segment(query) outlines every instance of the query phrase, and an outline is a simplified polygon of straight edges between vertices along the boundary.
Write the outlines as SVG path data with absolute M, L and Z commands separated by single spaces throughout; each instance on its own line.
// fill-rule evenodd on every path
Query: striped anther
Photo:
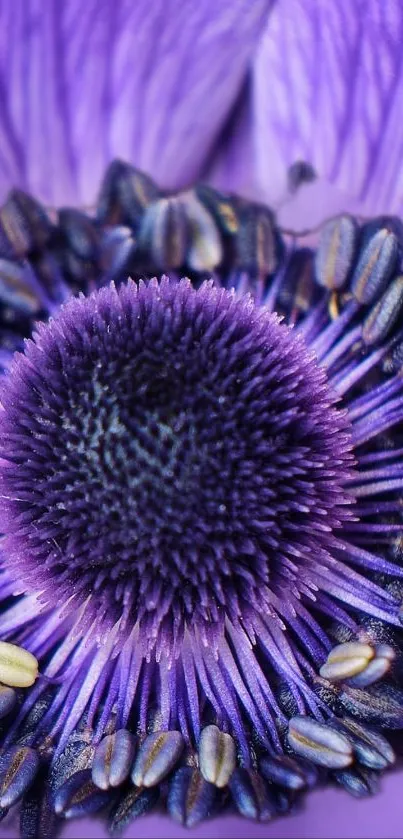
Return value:
M 236 765 L 236 754 L 235 743 L 231 735 L 221 732 L 216 725 L 210 725 L 203 729 L 200 739 L 199 748 L 199 752 L 200 770 L 205 780 L 213 784 L 219 788 L 225 787 L 228 783 Z
M 348 767 L 353 761 L 353 752 L 351 744 L 347 737 L 333 730 L 326 725 L 306 716 L 295 716 L 290 721 L 288 731 L 288 743 L 295 752 L 319 765 L 332 769 Z
M 19 646 L 6 642 L 0 641 L 0 682 L 6 686 L 25 688 L 33 685 L 38 675 L 38 661 L 30 652 Z

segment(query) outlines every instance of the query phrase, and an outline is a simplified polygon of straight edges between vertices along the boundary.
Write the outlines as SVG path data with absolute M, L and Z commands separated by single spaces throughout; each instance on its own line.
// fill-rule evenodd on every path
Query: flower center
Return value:
M 207 282 L 197 291 L 187 282 L 162 281 L 105 288 L 88 298 L 72 299 L 47 326 L 41 326 L 1 387 L 0 454 L 4 464 L 0 477 L 0 526 L 6 535 L 7 556 L 28 590 L 42 590 L 51 602 L 89 603 L 95 617 L 112 623 L 120 618 L 131 627 L 139 623 L 149 637 L 157 637 L 166 621 L 180 633 L 190 624 L 222 625 L 224 618 L 243 619 L 250 608 L 267 607 L 273 592 L 285 597 L 314 556 L 319 563 L 334 530 L 349 516 L 344 481 L 351 465 L 350 442 L 344 414 L 335 407 L 325 377 L 296 331 L 281 325 L 276 316 Z

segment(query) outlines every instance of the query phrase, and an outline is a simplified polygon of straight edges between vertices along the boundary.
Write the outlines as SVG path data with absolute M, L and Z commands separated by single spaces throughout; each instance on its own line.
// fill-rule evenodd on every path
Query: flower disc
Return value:
M 104 288 L 89 297 L 71 300 L 49 324 L 39 328 L 3 384 L 0 455 L 7 464 L 1 475 L 0 527 L 6 534 L 6 556 L 30 591 L 43 590 L 47 602 L 69 600 L 71 608 L 87 601 L 91 616 L 112 626 L 119 618 L 130 630 L 138 623 L 149 645 L 172 631 L 166 650 L 172 648 L 187 626 L 204 627 L 204 633 L 214 633 L 228 619 L 244 619 L 251 609 L 269 608 L 273 594 L 288 601 L 298 594 L 300 581 L 309 585 L 310 567 L 326 557 L 333 533 L 349 516 L 348 495 L 342 486 L 351 466 L 350 441 L 344 413 L 336 408 L 326 377 L 296 331 L 281 324 L 275 314 L 208 282 L 197 291 L 187 282 L 163 281 Z

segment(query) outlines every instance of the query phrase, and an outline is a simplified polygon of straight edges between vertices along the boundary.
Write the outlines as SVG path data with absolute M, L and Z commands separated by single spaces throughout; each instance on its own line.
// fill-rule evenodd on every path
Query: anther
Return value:
M 45 211 L 38 202 L 29 195 L 18 189 L 14 189 L 8 195 L 5 203 L 0 209 L 0 222 L 12 246 L 17 257 L 21 257 L 35 250 L 42 250 L 48 243 L 52 229 L 50 221 Z
M 274 273 L 278 266 L 279 261 L 278 244 L 278 235 L 273 214 L 268 208 L 250 204 L 239 210 L 239 230 L 236 241 L 237 263 L 239 270 L 248 272 L 253 277 L 267 277 Z
M 372 236 L 362 250 L 352 277 L 351 290 L 358 302 L 362 304 L 369 304 L 375 301 L 384 290 L 395 269 L 399 250 L 398 241 L 395 235 L 386 229 L 381 229 Z
M 216 799 L 216 787 L 206 781 L 198 770 L 186 766 L 180 768 L 171 779 L 167 802 L 168 811 L 175 820 L 187 827 L 193 827 L 205 819 L 210 814 Z
M 0 755 L 0 807 L 5 808 L 11 807 L 14 803 L 20 799 L 33 782 L 39 767 L 39 759 L 37 753 L 31 748 L 23 746 L 16 746 Z
M 371 686 L 366 690 L 357 688 L 344 684 L 343 688 L 338 697 L 339 702 L 348 713 L 359 719 L 385 728 L 398 729 L 403 727 L 403 692 L 394 686 L 380 683 L 382 684 Z
M 17 694 L 11 687 L 2 685 L 0 683 L 0 719 L 4 718 L 12 711 L 15 706 L 17 698 Z
M 199 272 L 208 272 L 216 269 L 223 259 L 223 250 L 221 238 L 213 217 L 193 192 L 189 192 L 180 197 L 185 211 L 190 233 L 190 238 L 187 256 L 187 263 L 190 269 Z
M 105 736 L 98 746 L 95 753 L 92 769 L 92 778 L 94 783 L 101 789 L 106 790 L 110 787 L 117 787 L 125 781 L 129 774 L 133 761 L 135 750 L 135 740 L 132 734 L 128 731 L 124 729 L 120 729 L 113 734 Z
M 347 717 L 342 718 L 334 717 L 331 721 L 331 727 L 334 728 L 347 736 L 352 746 L 355 757 L 362 764 L 368 767 L 379 771 L 384 769 L 391 765 L 395 762 L 395 754 L 389 742 L 379 733 L 361 724 L 355 720 Z
M 0 682 L 7 686 L 25 688 L 33 685 L 38 675 L 38 661 L 30 652 L 19 646 L 6 642 L 0 641 Z
M 180 198 L 162 198 L 152 203 L 145 212 L 141 223 L 139 239 L 140 248 L 150 253 L 152 264 L 163 270 L 176 269 L 184 264 L 190 237 L 190 229 L 184 205 Z
M 403 276 L 398 276 L 392 281 L 387 289 L 376 303 L 367 316 L 364 322 L 362 335 L 364 341 L 367 346 L 372 346 L 388 338 L 394 327 L 401 315 L 403 308 Z
M 67 819 L 85 816 L 96 812 L 104 806 L 109 800 L 108 793 L 99 789 L 92 781 L 91 772 L 89 769 L 77 772 L 71 776 L 54 792 L 53 801 L 54 810 L 57 815 L 63 815 Z
M 136 228 L 146 208 L 159 197 L 159 191 L 151 179 L 146 175 L 130 165 L 119 160 L 114 160 L 106 171 L 99 194 L 97 208 L 97 216 L 99 223 L 107 225 L 127 225 Z
M 140 748 L 134 764 L 131 776 L 133 783 L 137 786 L 151 787 L 159 783 L 175 766 L 184 748 L 184 741 L 180 732 L 174 731 L 161 731 L 148 735 Z
M 357 642 L 346 642 L 348 643 L 338 645 L 332 649 L 328 656 L 326 663 L 320 669 L 320 676 L 334 682 L 343 681 L 360 673 L 367 667 L 370 661 L 374 658 L 375 652 L 370 645 Z
M 260 761 L 259 768 L 263 776 L 271 782 L 295 791 L 303 789 L 307 784 L 304 773 L 296 760 L 287 756 L 280 755 L 272 757 L 265 757 Z
M 288 731 L 288 743 L 295 752 L 319 765 L 332 769 L 342 768 L 350 765 L 353 760 L 352 746 L 347 738 L 326 725 L 306 716 L 295 716 L 290 721 Z
M 109 818 L 109 830 L 112 835 L 120 834 L 130 822 L 144 815 L 154 808 L 158 800 L 159 796 L 158 788 L 145 788 L 131 787 L 122 797 L 117 799 L 117 801 L 112 808 Z
M 229 785 L 233 801 L 239 813 L 246 818 L 264 822 L 270 821 L 277 812 L 272 799 L 268 794 L 268 786 L 261 775 L 254 771 L 243 768 L 236 768 L 232 776 Z
M 324 223 L 321 230 L 315 258 L 315 274 L 317 282 L 322 286 L 331 290 L 339 290 L 343 288 L 351 271 L 357 242 L 358 226 L 354 218 L 348 215 L 341 215 Z
M 210 725 L 203 729 L 200 739 L 199 750 L 200 770 L 205 780 L 216 785 L 219 788 L 226 786 L 235 768 L 236 762 L 236 754 L 235 743 L 231 735 L 221 732 L 216 725 Z

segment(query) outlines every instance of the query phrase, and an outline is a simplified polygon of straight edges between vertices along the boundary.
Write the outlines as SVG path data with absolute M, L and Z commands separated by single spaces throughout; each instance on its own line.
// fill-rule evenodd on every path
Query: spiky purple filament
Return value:
M 352 465 L 350 437 L 344 412 L 336 409 L 324 376 L 298 334 L 281 325 L 275 315 L 208 283 L 197 292 L 187 283 L 163 282 L 104 289 L 87 299 L 72 300 L 48 326 L 42 327 L 17 360 L 2 390 L 3 413 L 0 418 L 0 455 L 6 465 L 0 477 L 0 527 L 6 535 L 5 549 L 9 563 L 30 591 L 42 590 L 45 602 L 69 603 L 69 611 L 80 607 L 92 592 L 86 610 L 104 631 L 119 621 L 124 638 L 138 625 L 143 646 L 167 657 L 178 655 L 186 627 L 199 632 L 215 650 L 226 621 L 247 623 L 254 611 L 271 612 L 273 596 L 288 604 L 313 587 L 316 567 L 327 567 L 335 533 L 351 516 L 346 485 Z

